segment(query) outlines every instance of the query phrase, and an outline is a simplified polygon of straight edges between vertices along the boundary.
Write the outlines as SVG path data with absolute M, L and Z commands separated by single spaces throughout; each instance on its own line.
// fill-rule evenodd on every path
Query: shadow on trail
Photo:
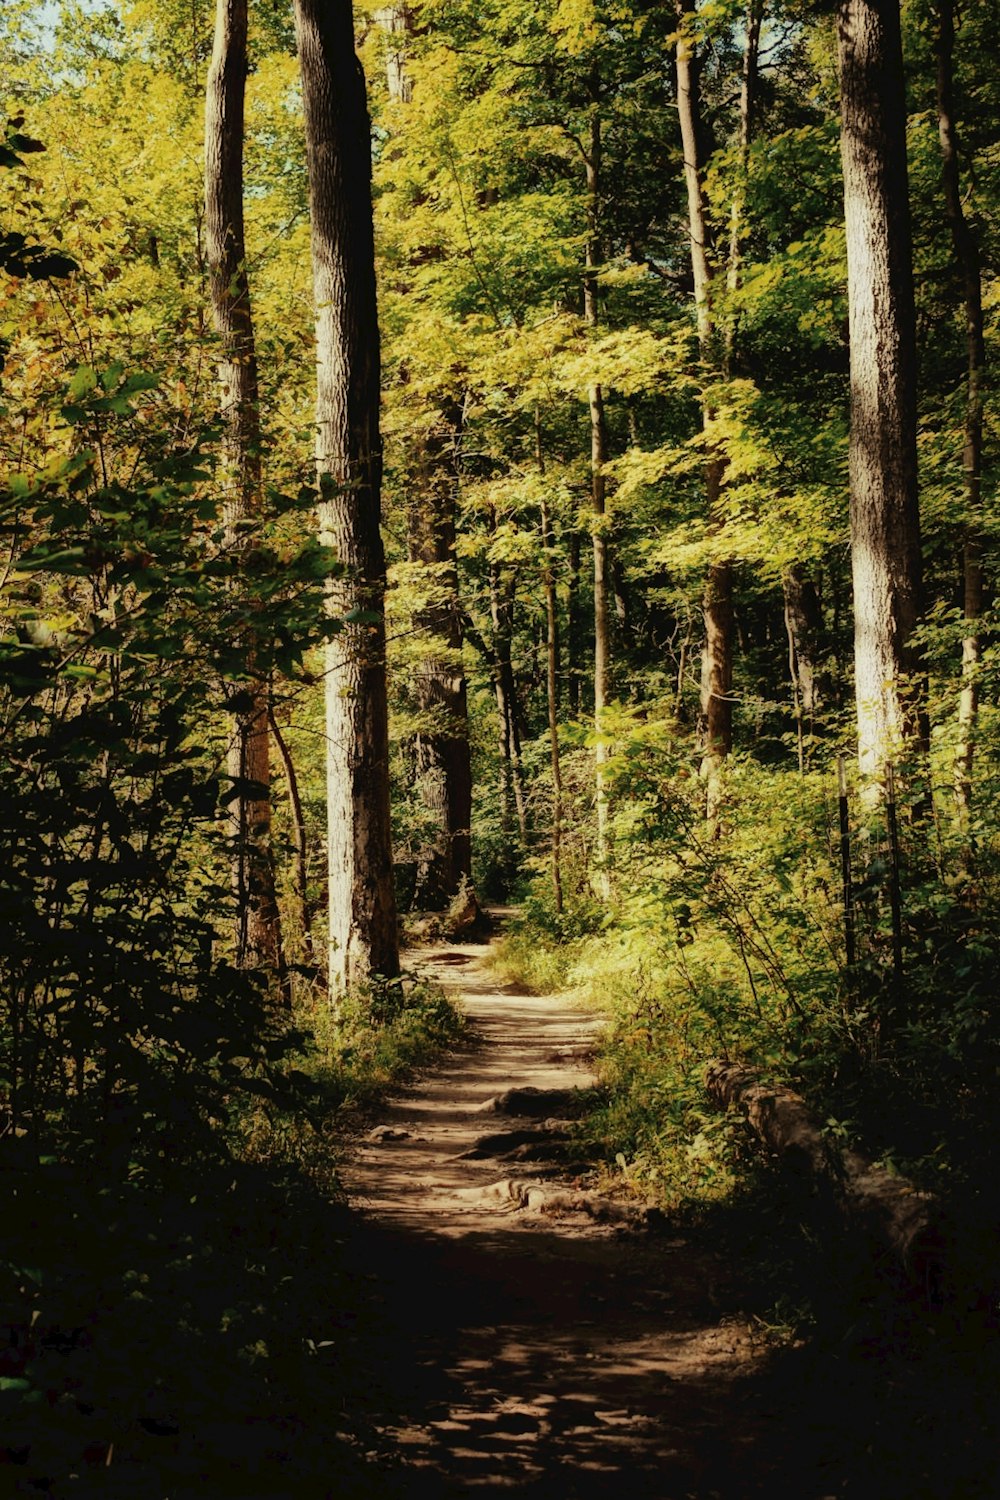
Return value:
M 553 1500 L 989 1500 L 1000 1496 L 999 1379 L 995 1329 L 971 1320 L 964 1335 L 874 1284 L 804 1186 L 774 1175 L 756 1200 L 717 1205 L 697 1224 L 618 1227 L 573 1205 L 577 1182 L 562 1149 L 566 1093 L 589 1086 L 593 1025 L 565 999 L 511 995 L 471 953 L 448 949 L 437 967 L 459 969 L 471 1035 L 383 1110 L 385 1123 L 355 1142 L 342 1181 L 365 1212 L 330 1201 L 333 1184 L 290 1164 L 221 1164 L 177 1173 L 159 1193 L 51 1165 L 0 1176 L 0 1329 L 9 1335 L 0 1359 L 0 1494 L 70 1500 L 432 1500 L 491 1488 Z M 550 1136 L 550 1182 L 570 1201 L 551 1219 L 494 1190 L 531 1150 L 530 1178 L 540 1173 L 536 1136 Z M 793 1327 L 808 1304 L 816 1317 L 813 1335 L 781 1348 L 750 1335 L 763 1321 Z
M 563 1229 L 498 1215 L 495 1227 L 454 1236 L 350 1213 L 304 1185 L 294 1190 L 245 1169 L 156 1198 L 56 1182 L 19 1183 L 5 1223 L 5 1348 L 0 1351 L 0 1495 L 175 1500 L 426 1500 L 493 1487 L 548 1500 L 733 1500 L 766 1495 L 801 1500 L 966 1500 L 999 1495 L 996 1355 L 987 1342 L 937 1350 L 926 1331 L 918 1357 L 887 1306 L 870 1306 L 852 1330 L 835 1316 L 808 1345 L 743 1357 L 748 1290 L 730 1213 L 721 1209 L 709 1232 L 567 1234 Z M 776 1243 L 789 1226 L 773 1224 Z
M 983 1342 L 937 1350 L 929 1333 L 917 1357 L 912 1322 L 884 1301 L 867 1309 L 856 1326 L 823 1329 L 815 1339 L 741 1361 L 732 1357 L 746 1330 L 739 1281 L 709 1248 L 654 1236 L 621 1235 L 571 1241 L 556 1231 L 500 1228 L 452 1239 L 364 1221 L 356 1224 L 349 1255 L 359 1296 L 357 1318 L 335 1356 L 373 1443 L 368 1494 L 423 1499 L 495 1486 L 517 1494 L 572 1500 L 622 1496 L 651 1500 L 730 1500 L 774 1494 L 802 1499 L 963 1500 L 1000 1494 L 996 1425 L 997 1367 Z
M 425 954 L 429 975 L 453 986 L 472 1024 L 470 1039 L 385 1109 L 386 1135 L 366 1138 L 347 1165 L 345 1185 L 356 1202 L 344 1264 L 357 1317 L 332 1350 L 358 1423 L 369 1434 L 367 1494 L 420 1500 L 490 1488 L 548 1500 L 982 1500 L 1000 1495 L 1000 1446 L 995 1441 L 1000 1380 L 992 1330 L 972 1321 L 962 1337 L 944 1317 L 896 1300 L 850 1247 L 805 1183 L 765 1172 L 756 1192 L 700 1214 L 697 1225 L 648 1220 L 646 1229 L 601 1219 L 601 1208 L 618 1206 L 594 1189 L 578 1194 L 572 1166 L 560 1153 L 564 1122 L 555 1100 L 592 1084 L 589 1057 L 597 1019 L 575 1009 L 570 997 L 512 995 L 472 950 Z M 554 1192 L 511 1192 L 529 1185 L 537 1170 L 536 1133 L 552 1140 L 546 1183 Z M 532 1139 L 527 1184 L 513 1142 Z M 811 1335 L 793 1340 L 793 1329 L 811 1325 Z

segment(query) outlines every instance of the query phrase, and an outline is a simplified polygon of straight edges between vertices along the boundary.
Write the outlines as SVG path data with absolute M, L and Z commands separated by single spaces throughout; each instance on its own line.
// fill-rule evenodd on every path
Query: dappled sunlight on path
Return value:
M 351 1394 L 344 1415 L 365 1476 L 353 1494 L 385 1500 L 430 1500 L 492 1488 L 545 1500 L 943 1500 L 994 1500 L 1000 1489 L 993 1383 L 981 1377 L 980 1347 L 950 1348 L 917 1309 L 871 1303 L 868 1280 L 853 1284 L 850 1258 L 835 1237 L 817 1255 L 814 1277 L 842 1280 L 849 1293 L 830 1297 L 834 1322 L 818 1337 L 776 1347 L 755 1336 L 746 1301 L 755 1294 L 727 1224 L 738 1211 L 720 1208 L 718 1239 L 608 1194 L 573 1165 L 571 1125 L 591 1076 L 596 1019 L 563 996 L 525 996 L 498 982 L 479 946 L 411 953 L 411 965 L 446 984 L 469 1015 L 471 1036 L 386 1109 L 346 1162 L 343 1176 L 354 1208 L 344 1252 L 343 1313 L 330 1333 L 329 1361 Z M 810 1216 L 799 1187 L 791 1215 L 764 1225 L 780 1265 L 786 1237 Z
M 345 1184 L 361 1217 L 355 1254 L 359 1309 L 344 1356 L 359 1362 L 352 1384 L 373 1434 L 372 1463 L 385 1465 L 385 1493 L 430 1496 L 496 1486 L 541 1496 L 735 1497 L 764 1491 L 773 1465 L 747 1458 L 773 1423 L 764 1388 L 752 1380 L 769 1358 L 751 1339 L 725 1264 L 637 1207 L 619 1203 L 573 1175 L 564 1150 L 578 1089 L 589 1087 L 596 1019 L 564 997 L 512 995 L 490 974 L 482 947 L 415 954 L 415 966 L 457 992 L 475 1034 L 408 1093 L 392 1102 L 345 1167 Z M 798 1500 L 833 1494 L 829 1480 L 819 1475 Z M 820 1471 L 837 1455 L 818 1456 Z
M 473 947 L 436 954 L 420 963 L 420 971 L 453 987 L 458 980 L 462 1002 L 476 1038 L 446 1060 L 412 1092 L 386 1107 L 383 1124 L 361 1144 L 345 1178 L 354 1201 L 386 1222 L 407 1222 L 441 1236 L 495 1229 L 499 1218 L 514 1220 L 516 1204 L 511 1199 L 486 1202 L 490 1189 L 511 1176 L 499 1171 L 496 1155 L 477 1160 L 470 1157 L 483 1137 L 508 1134 L 510 1149 L 517 1150 L 515 1122 L 492 1108 L 497 1098 L 513 1087 L 538 1091 L 544 1116 L 566 1106 L 566 1092 L 588 1087 L 594 1082 L 588 1059 L 596 1027 L 595 1018 L 558 999 L 504 994 L 485 967 L 482 949 Z M 560 1128 L 543 1120 L 533 1122 L 539 1139 L 550 1140 Z M 507 1222 L 505 1232 L 521 1226 Z

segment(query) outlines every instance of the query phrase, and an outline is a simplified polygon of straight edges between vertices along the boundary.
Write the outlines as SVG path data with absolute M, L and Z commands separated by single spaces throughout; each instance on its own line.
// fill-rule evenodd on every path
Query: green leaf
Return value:
M 77 574 L 82 570 L 87 571 L 85 550 L 80 547 L 66 547 L 47 553 L 37 551 L 33 554 L 26 554 L 20 561 L 18 570 L 26 572 L 40 571 L 63 572 Z
M 138 372 L 125 379 L 120 388 L 120 394 L 129 395 L 158 388 L 160 381 L 159 376 L 149 373 Z
M 79 366 L 71 380 L 68 389 L 70 395 L 76 402 L 94 391 L 98 384 L 98 374 L 91 366 Z

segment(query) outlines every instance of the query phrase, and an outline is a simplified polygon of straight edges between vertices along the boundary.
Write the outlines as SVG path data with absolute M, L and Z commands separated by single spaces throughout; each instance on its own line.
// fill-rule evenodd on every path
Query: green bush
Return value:
M 109 1173 L 167 1168 L 185 1152 L 218 1150 L 217 1127 L 242 1091 L 273 1094 L 280 1086 L 280 1059 L 297 1038 L 260 976 L 239 971 L 230 959 L 236 912 L 222 809 L 237 789 L 225 771 L 230 715 L 247 679 L 247 632 L 262 641 L 255 670 L 294 673 L 307 647 L 325 630 L 322 597 L 330 556 L 309 540 L 293 548 L 264 526 L 251 570 L 222 524 L 210 466 L 198 445 L 176 453 L 171 429 L 159 421 L 155 377 L 107 368 L 74 373 L 59 410 L 68 451 L 40 472 L 12 476 L 0 489 L 0 535 L 9 554 L 0 645 L 0 721 L 5 729 L 0 784 L 0 1134 L 8 1154 L 102 1159 Z
M 986 794 L 993 757 L 989 713 L 980 744 L 979 788 L 971 830 L 951 814 L 947 749 L 935 754 L 937 822 L 931 824 L 900 795 L 898 861 L 894 857 L 884 808 L 850 797 L 856 963 L 846 965 L 836 776 L 832 765 L 803 775 L 732 757 L 727 768 L 719 837 L 712 837 L 704 821 L 702 790 L 668 724 L 637 724 L 620 741 L 607 775 L 614 818 L 614 902 L 598 919 L 588 902 L 581 922 L 571 907 L 561 930 L 542 876 L 500 951 L 503 973 L 537 990 L 568 985 L 608 1016 L 599 1058 L 606 1101 L 588 1123 L 589 1136 L 597 1152 L 635 1182 L 654 1184 L 667 1201 L 708 1200 L 731 1191 L 744 1167 L 739 1135 L 712 1107 L 703 1090 L 704 1064 L 715 1055 L 746 1062 L 761 1074 L 798 1086 L 841 1133 L 940 1188 L 992 1197 L 995 1081 L 1000 1065 L 1000 1015 L 993 999 L 1000 962 L 1000 861 L 996 805 Z M 892 880 L 899 863 L 902 977 L 896 975 L 892 929 Z

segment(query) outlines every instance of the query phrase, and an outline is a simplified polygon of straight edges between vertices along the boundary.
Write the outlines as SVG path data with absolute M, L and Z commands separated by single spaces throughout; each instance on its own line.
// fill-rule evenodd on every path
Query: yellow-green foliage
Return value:
M 654 932 L 624 927 L 610 934 L 592 937 L 583 944 L 569 977 L 579 982 L 582 993 L 607 1016 L 597 1063 L 606 1102 L 587 1120 L 586 1133 L 592 1145 L 636 1187 L 654 1190 L 667 1207 L 684 1200 L 710 1200 L 729 1193 L 734 1181 L 731 1132 L 726 1121 L 710 1108 L 699 1085 L 705 1057 L 718 1047 L 718 1033 L 711 1009 L 701 1004 L 690 973 L 684 978 L 666 962 L 662 943 Z
M 234 1121 L 233 1140 L 239 1157 L 267 1168 L 305 1173 L 327 1191 L 336 1190 L 337 1136 L 344 1130 L 344 1112 L 372 1106 L 387 1090 L 462 1034 L 465 1020 L 438 986 L 405 980 L 375 984 L 353 993 L 334 1007 L 323 1001 L 300 1006 L 294 1018 L 303 1035 L 291 1077 L 295 1092 L 282 1103 L 258 1099 L 245 1106 Z
M 544 994 L 565 989 L 569 981 L 568 976 L 582 947 L 582 941 L 566 942 L 549 935 L 547 941 L 534 927 L 518 926 L 503 936 L 494 949 L 491 957 L 492 967 L 502 981 L 521 986 L 534 994 Z
M 430 984 L 403 980 L 374 984 L 331 1007 L 321 1003 L 312 1012 L 309 1023 L 310 1039 L 304 1054 L 304 1066 L 328 1099 L 338 1105 L 367 1103 L 412 1068 L 460 1035 L 465 1021 L 440 989 Z
M 505 939 L 499 962 L 505 975 L 537 990 L 568 985 L 608 1017 L 598 1060 L 607 1102 L 588 1121 L 587 1131 L 599 1154 L 632 1181 L 655 1189 L 669 1205 L 687 1199 L 707 1201 L 730 1192 L 737 1177 L 739 1135 L 708 1101 L 702 1085 L 705 1064 L 714 1056 L 745 1058 L 763 1070 L 794 1078 L 843 1026 L 838 891 L 831 840 L 835 814 L 829 777 L 804 778 L 735 762 L 728 775 L 722 838 L 713 841 L 705 831 L 699 784 L 675 752 L 668 724 L 647 721 L 623 730 L 609 775 L 615 818 L 616 905 L 601 914 L 585 901 L 554 922 L 540 894 L 528 902 L 524 922 Z

